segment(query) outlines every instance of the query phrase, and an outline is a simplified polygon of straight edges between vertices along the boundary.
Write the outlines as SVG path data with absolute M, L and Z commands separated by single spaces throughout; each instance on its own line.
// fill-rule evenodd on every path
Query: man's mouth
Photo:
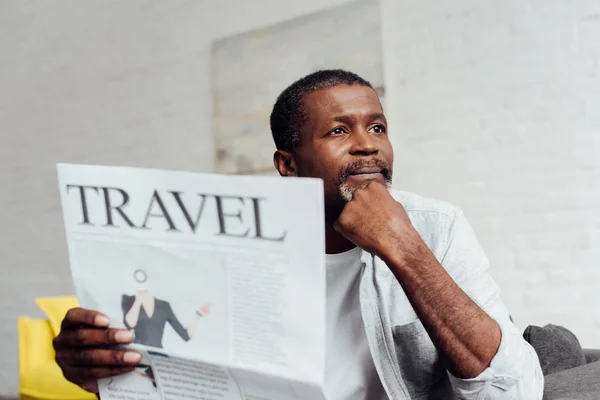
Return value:
M 391 183 L 391 171 L 386 163 L 379 160 L 370 160 L 372 161 L 361 160 L 351 164 L 341 171 L 338 178 L 338 185 L 341 185 L 348 180 L 353 181 L 352 187 L 358 184 L 360 185 L 367 181 L 376 180 L 386 184 Z
M 350 177 L 354 177 L 363 180 L 369 180 L 376 179 L 382 175 L 382 170 L 380 167 L 372 166 L 366 166 L 355 169 L 350 172 Z
M 349 202 L 352 198 L 352 195 L 355 189 L 371 181 L 377 181 L 389 187 L 391 183 L 391 178 L 392 172 L 388 165 L 382 161 L 378 160 L 373 160 L 369 162 L 363 160 L 356 162 L 349 165 L 340 172 L 338 179 L 338 185 L 342 199 Z
M 350 172 L 350 175 L 354 176 L 356 175 L 360 176 L 367 175 L 371 175 L 375 176 L 382 173 L 382 169 L 378 167 L 361 167 Z

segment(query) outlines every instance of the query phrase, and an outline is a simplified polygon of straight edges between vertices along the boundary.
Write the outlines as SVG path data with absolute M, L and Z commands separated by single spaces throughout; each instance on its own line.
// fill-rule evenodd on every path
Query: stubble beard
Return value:
M 357 187 L 349 184 L 348 179 L 355 170 L 365 167 L 375 167 L 380 168 L 384 179 L 386 188 L 390 191 L 392 179 L 392 170 L 388 164 L 380 160 L 366 161 L 360 160 L 347 166 L 340 171 L 337 181 L 337 185 L 340 197 L 344 203 L 346 203 L 352 200 L 354 192 L 359 189 L 364 187 L 371 181 L 368 181 Z
M 333 223 L 339 216 L 346 204 L 352 200 L 355 191 L 367 185 L 371 181 L 368 181 L 357 187 L 350 184 L 348 180 L 353 171 L 359 168 L 370 166 L 375 166 L 380 168 L 385 181 L 385 185 L 388 190 L 391 190 L 392 176 L 392 170 L 387 163 L 378 160 L 366 162 L 361 160 L 345 167 L 341 170 L 335 183 L 338 193 L 337 198 L 326 202 L 325 213 L 326 220 L 330 223 Z

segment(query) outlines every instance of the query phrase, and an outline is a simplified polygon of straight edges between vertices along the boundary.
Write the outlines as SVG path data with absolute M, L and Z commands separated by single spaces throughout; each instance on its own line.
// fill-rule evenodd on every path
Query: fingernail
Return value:
M 109 326 L 110 322 L 110 319 L 107 317 L 103 315 L 97 315 L 95 318 L 95 323 L 96 325 L 101 327 L 105 327 Z
M 124 354 L 123 359 L 124 362 L 130 364 L 136 364 L 140 362 L 141 358 L 141 354 L 134 352 L 129 351 Z
M 119 343 L 130 343 L 133 339 L 133 333 L 130 331 L 125 330 L 121 330 L 115 333 L 115 341 Z
M 337 222 L 338 221 L 334 222 L 333 227 L 333 229 L 337 232 L 339 232 L 339 226 Z

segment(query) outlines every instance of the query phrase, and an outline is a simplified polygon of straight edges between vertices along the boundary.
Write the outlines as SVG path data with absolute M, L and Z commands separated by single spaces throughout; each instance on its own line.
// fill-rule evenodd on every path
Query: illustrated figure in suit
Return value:
M 163 349 L 162 341 L 166 324 L 169 323 L 178 335 L 186 342 L 193 337 L 199 320 L 210 312 L 210 303 L 199 307 L 186 329 L 175 315 L 169 303 L 163 300 L 155 298 L 144 286 L 148 278 L 144 270 L 135 270 L 134 279 L 141 286 L 134 295 L 123 294 L 121 302 L 125 326 L 134 332 L 134 343 L 141 344 Z M 151 366 L 138 364 L 145 372 L 135 372 L 151 380 L 152 384 L 156 387 L 155 378 Z M 164 356 L 162 353 L 150 352 L 150 354 Z
M 166 324 L 169 323 L 180 337 L 185 341 L 189 341 L 193 336 L 199 320 L 204 316 L 210 312 L 210 304 L 206 304 L 199 308 L 194 315 L 186 329 L 177 318 L 168 302 L 155 298 L 147 289 L 139 289 L 135 295 L 122 295 L 122 308 L 124 316 L 124 322 L 126 327 L 134 331 L 135 336 L 134 343 L 141 344 L 158 348 L 163 348 L 162 340 Z M 138 284 L 144 284 L 148 280 L 146 273 L 141 270 L 134 271 L 134 278 Z

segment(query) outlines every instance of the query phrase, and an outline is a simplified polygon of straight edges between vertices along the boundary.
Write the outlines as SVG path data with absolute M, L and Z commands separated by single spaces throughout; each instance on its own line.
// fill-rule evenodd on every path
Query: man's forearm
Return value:
M 390 249 L 404 248 L 399 251 L 389 250 L 380 256 L 393 273 L 404 290 L 412 306 L 436 347 L 446 361 L 450 372 L 458 378 L 474 378 L 486 369 L 497 352 L 501 339 L 501 332 L 498 324 L 470 299 L 454 281 L 419 237 L 412 240 L 402 240 L 402 247 L 397 247 L 401 243 L 391 244 Z

